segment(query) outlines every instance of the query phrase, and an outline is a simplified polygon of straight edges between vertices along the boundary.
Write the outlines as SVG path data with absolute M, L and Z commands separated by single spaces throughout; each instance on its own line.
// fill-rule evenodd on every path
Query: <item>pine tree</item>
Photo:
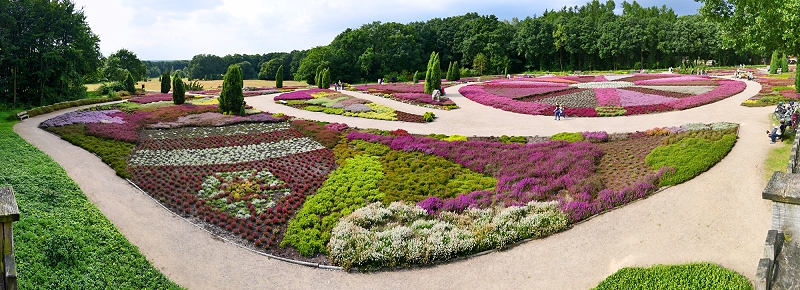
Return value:
M 442 72 L 440 64 L 440 55 L 437 53 L 434 60 L 432 69 L 433 73 L 432 82 L 431 87 L 432 85 L 432 90 L 440 89 L 441 88 L 442 76 Z
M 279 67 L 275 77 L 276 81 L 276 88 L 282 88 L 283 86 L 283 69 L 284 71 L 283 65 L 279 66 Z
M 171 87 L 171 81 L 170 76 L 168 71 L 164 71 L 164 72 L 161 77 L 161 88 L 160 92 L 163 93 L 167 93 L 170 91 Z
M 461 77 L 460 72 L 460 67 L 458 63 L 458 61 L 456 61 L 453 66 L 454 68 L 454 81 L 456 81 L 460 80 Z
M 131 74 L 128 71 L 126 77 L 124 81 L 124 86 L 125 90 L 132 94 L 132 95 L 136 93 L 135 84 L 135 83 Z
M 323 70 L 321 80 L 322 84 L 321 85 L 323 89 L 329 89 L 330 87 L 331 81 L 331 77 L 329 68 L 327 68 Z
M 447 81 L 451 81 L 452 79 L 452 62 L 450 62 L 448 66 L 448 68 L 445 74 L 445 78 Z
M 419 79 L 419 72 L 417 69 L 413 75 L 413 83 L 418 83 Z
M 315 75 L 315 84 L 317 87 L 318 88 L 322 88 L 320 82 L 321 84 L 322 70 L 322 65 L 321 65 L 317 67 Z
M 776 74 L 778 69 L 780 65 L 779 55 L 777 51 L 774 51 L 772 55 L 770 63 L 769 72 L 771 74 Z
M 185 91 L 184 84 L 179 74 L 180 73 L 175 73 L 175 74 L 172 80 L 173 92 L 172 96 L 173 100 L 173 103 L 177 105 L 183 104 L 185 101 Z
M 430 94 L 432 93 L 434 89 L 432 81 L 433 81 L 433 63 L 437 56 L 437 52 L 432 52 L 428 62 L 426 74 L 425 79 L 424 93 L 426 94 Z
M 234 64 L 229 67 L 224 77 L 222 90 L 220 94 L 220 112 L 224 114 L 237 114 L 242 115 L 244 111 L 243 80 L 242 71 L 239 65 Z

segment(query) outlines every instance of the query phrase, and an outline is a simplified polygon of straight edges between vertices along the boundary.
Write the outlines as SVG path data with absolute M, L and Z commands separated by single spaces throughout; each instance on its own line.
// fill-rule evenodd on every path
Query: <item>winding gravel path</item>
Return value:
M 553 117 L 516 114 L 480 105 L 457 94 L 458 87 L 448 88 L 447 93 L 462 109 L 447 111 L 422 108 L 355 92 L 346 93 L 392 106 L 398 110 L 420 114 L 432 110 L 439 118 L 436 122 L 425 124 L 379 121 L 309 112 L 275 104 L 272 96 L 249 97 L 245 101 L 259 109 L 312 119 L 346 123 L 354 127 L 389 129 L 403 128 L 413 133 L 437 133 L 486 136 L 513 135 L 549 135 L 566 131 L 590 131 L 627 132 L 694 122 L 710 123 L 720 121 L 741 123 L 739 141 L 728 156 L 709 171 L 683 184 L 669 188 L 651 197 L 583 222 L 564 232 L 522 244 L 504 251 L 432 267 L 366 274 L 316 269 L 270 259 L 222 241 L 182 220 L 158 205 L 119 177 L 96 156 L 36 127 L 39 123 L 65 111 L 30 118 L 15 125 L 14 130 L 26 140 L 49 155 L 61 165 L 89 198 L 152 263 L 173 281 L 190 289 L 569 289 L 589 289 L 621 267 L 710 261 L 736 271 L 753 280 L 757 262 L 763 252 L 763 239 L 770 226 L 770 203 L 760 198 L 765 183 L 762 165 L 771 146 L 764 132 L 769 125 L 766 117 L 772 108 L 746 108 L 738 104 L 760 90 L 760 84 L 750 82 L 743 93 L 709 105 L 677 112 L 612 118 L 576 118 L 554 122 Z

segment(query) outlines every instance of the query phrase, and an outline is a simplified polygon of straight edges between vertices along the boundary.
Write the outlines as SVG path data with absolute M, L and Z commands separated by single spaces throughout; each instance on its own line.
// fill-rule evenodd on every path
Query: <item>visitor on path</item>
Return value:
M 338 86 L 341 91 L 343 89 L 343 85 L 341 81 L 342 80 L 338 80 Z
M 556 109 L 555 107 L 554 114 L 555 120 L 560 120 L 563 115 L 563 108 L 558 104 L 556 104 Z
M 783 133 L 787 131 L 785 130 L 788 125 L 788 123 L 783 119 L 781 119 L 780 122 L 779 129 L 781 133 L 781 138 L 783 138 Z
M 778 125 L 773 125 L 773 127 L 771 131 L 767 129 L 767 133 L 771 140 L 771 143 L 769 144 L 773 144 L 776 142 L 776 138 L 780 136 L 781 136 L 782 131 L 781 133 L 780 128 Z

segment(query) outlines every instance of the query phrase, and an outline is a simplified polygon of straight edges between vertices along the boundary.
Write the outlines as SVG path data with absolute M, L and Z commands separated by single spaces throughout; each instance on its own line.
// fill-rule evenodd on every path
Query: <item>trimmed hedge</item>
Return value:
M 124 100 L 122 97 L 102 97 L 100 98 L 96 98 L 84 99 L 66 102 L 59 103 L 41 107 L 38 107 L 27 111 L 29 117 L 33 117 L 39 115 L 45 114 L 64 109 L 74 107 L 92 104 Z
M 631 290 L 640 289 L 682 289 L 753 289 L 753 287 L 745 277 L 733 271 L 712 263 L 692 263 L 683 265 L 658 265 L 646 268 L 637 267 L 623 268 L 605 279 L 594 289 L 598 290 L 625 289 Z

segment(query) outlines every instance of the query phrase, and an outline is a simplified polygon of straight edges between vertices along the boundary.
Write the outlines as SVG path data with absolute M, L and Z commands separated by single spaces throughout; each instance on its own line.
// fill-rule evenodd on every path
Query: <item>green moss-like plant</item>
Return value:
M 284 68 L 282 64 L 278 69 L 276 73 L 275 80 L 276 78 L 276 88 L 282 88 L 283 86 L 283 74 Z
M 553 135 L 550 139 L 554 141 L 558 140 L 562 140 L 570 142 L 584 141 L 584 137 L 582 136 L 580 132 L 564 132 Z
M 652 169 L 657 170 L 663 168 L 674 168 L 675 172 L 665 172 L 661 180 L 661 186 L 680 184 L 706 171 L 715 164 L 722 160 L 730 151 L 735 143 L 737 136 L 733 134 L 728 134 L 715 141 L 703 138 L 686 138 L 672 145 L 660 146 L 656 148 L 647 155 L 645 159 L 648 164 Z
M 230 66 L 229 66 L 223 81 L 222 90 L 220 93 L 219 102 L 219 109 L 221 113 L 233 115 L 234 114 L 242 114 L 244 105 L 243 86 L 243 77 L 241 67 L 235 64 Z
M 180 105 L 184 103 L 185 101 L 185 89 L 184 84 L 179 74 L 177 73 L 176 73 L 173 78 L 173 93 L 172 95 L 173 99 L 173 103 L 176 105 Z
M 171 87 L 171 79 L 168 71 L 164 71 L 164 72 L 161 76 L 161 85 L 160 92 L 163 93 L 167 93 L 170 91 Z
M 705 263 L 692 263 L 684 265 L 658 265 L 646 268 L 638 267 L 623 268 L 605 279 L 594 289 L 598 290 L 615 289 L 627 289 L 631 290 L 646 289 L 733 289 L 749 290 L 753 288 L 747 278 L 733 271 L 715 264 Z

